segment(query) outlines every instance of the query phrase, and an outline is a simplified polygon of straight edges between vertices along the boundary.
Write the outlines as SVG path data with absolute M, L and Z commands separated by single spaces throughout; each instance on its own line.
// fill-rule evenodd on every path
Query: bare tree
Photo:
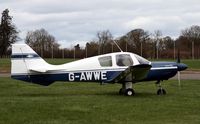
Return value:
M 159 44 L 160 55 L 161 57 L 170 58 L 174 58 L 175 60 L 176 54 L 176 47 L 175 49 L 176 45 L 175 43 L 177 43 L 169 36 L 167 36 L 163 38 L 162 39 Z
M 93 56 L 98 55 L 98 51 L 99 45 L 97 42 L 93 41 L 92 41 L 88 43 L 86 43 L 86 48 L 87 46 L 86 50 L 87 48 L 87 57 L 89 57 Z
M 49 51 L 48 53 L 52 53 L 54 52 L 50 52 L 50 51 L 54 50 L 53 51 L 59 48 L 59 44 L 56 42 L 55 37 L 51 35 L 44 29 L 40 29 L 33 31 L 29 31 L 27 34 L 26 39 L 25 37 L 25 42 L 35 49 L 35 50 L 39 52 L 39 50 L 42 57 L 43 57 L 45 53 L 43 52 L 48 51 Z
M 190 46 L 193 60 L 196 56 L 196 58 L 199 58 L 200 54 L 200 26 L 196 25 L 194 25 L 181 31 L 181 36 L 185 37 L 186 38 L 187 38 L 191 45 Z
M 155 53 L 155 58 L 157 58 L 158 60 L 159 54 L 159 49 L 160 43 L 162 39 L 161 36 L 162 38 L 162 32 L 159 30 L 155 30 L 153 36 L 154 41 L 153 39 L 154 43 Z
M 144 51 L 145 46 L 146 48 L 146 43 L 147 43 L 149 39 L 149 35 L 148 31 L 144 31 L 143 29 L 135 29 L 129 32 L 124 36 L 123 35 L 120 39 L 120 41 L 125 43 L 125 45 L 126 51 L 130 51 L 141 55 L 142 57 L 143 55 L 146 56 L 146 54 Z
M 99 45 L 99 54 L 103 54 L 107 52 L 106 51 L 105 47 L 107 43 L 111 42 L 113 38 L 111 32 L 108 30 L 104 30 L 106 31 L 101 31 L 97 32 L 98 41 Z

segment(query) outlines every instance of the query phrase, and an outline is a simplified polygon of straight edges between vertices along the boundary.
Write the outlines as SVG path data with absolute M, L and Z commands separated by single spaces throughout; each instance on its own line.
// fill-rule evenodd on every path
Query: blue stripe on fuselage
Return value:
M 40 58 L 40 56 L 36 54 L 32 53 L 16 54 L 17 53 L 11 55 L 11 59 L 18 59 L 31 58 Z
M 107 82 L 107 81 L 112 79 L 116 75 L 120 73 L 122 71 L 94 71 L 88 72 L 90 71 L 84 72 L 85 71 L 81 72 L 69 73 L 50 74 L 40 74 L 30 75 L 22 74 L 18 75 L 14 74 L 11 76 L 13 79 L 21 80 L 23 81 L 30 82 L 43 85 L 48 85 L 56 81 L 73 81 L 80 82 L 78 81 L 89 82 Z

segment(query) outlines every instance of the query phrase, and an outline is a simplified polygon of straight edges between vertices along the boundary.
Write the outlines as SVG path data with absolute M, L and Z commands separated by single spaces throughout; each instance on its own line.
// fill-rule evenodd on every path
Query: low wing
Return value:
M 118 83 L 122 81 L 133 82 L 135 82 L 140 81 L 146 77 L 151 67 L 151 65 L 145 64 L 142 64 L 134 66 L 129 66 L 126 70 L 121 72 L 122 73 L 118 73 L 112 76 L 114 77 L 110 80 L 107 82 L 113 82 Z

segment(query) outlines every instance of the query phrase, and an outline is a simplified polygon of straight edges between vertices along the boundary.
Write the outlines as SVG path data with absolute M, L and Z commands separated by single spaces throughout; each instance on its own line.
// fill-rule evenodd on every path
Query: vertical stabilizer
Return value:
M 32 73 L 34 73 L 30 71 L 30 68 L 38 68 L 45 67 L 49 64 L 45 62 L 35 51 L 26 44 L 13 44 L 12 47 L 11 64 L 11 73 L 12 77 L 14 75 L 28 75 L 28 76 Z

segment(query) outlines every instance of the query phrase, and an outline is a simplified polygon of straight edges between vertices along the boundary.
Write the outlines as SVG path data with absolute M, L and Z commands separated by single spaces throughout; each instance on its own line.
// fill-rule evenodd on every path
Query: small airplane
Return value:
M 133 84 L 144 81 L 155 81 L 158 86 L 157 95 L 163 95 L 167 92 L 162 88 L 161 83 L 163 80 L 167 80 L 177 74 L 177 72 L 187 69 L 187 65 L 177 62 L 151 62 L 140 56 L 136 54 L 128 52 L 119 52 L 100 55 L 79 60 L 59 65 L 55 65 L 49 64 L 44 60 L 31 48 L 26 44 L 12 44 L 11 67 L 11 77 L 14 79 L 20 80 L 33 83 L 47 86 L 51 84 L 56 81 L 81 82 L 98 82 L 102 84 L 105 83 L 118 83 L 122 84 L 122 88 L 119 90 L 119 94 L 123 94 L 129 96 L 135 95 L 135 93 L 132 87 Z

